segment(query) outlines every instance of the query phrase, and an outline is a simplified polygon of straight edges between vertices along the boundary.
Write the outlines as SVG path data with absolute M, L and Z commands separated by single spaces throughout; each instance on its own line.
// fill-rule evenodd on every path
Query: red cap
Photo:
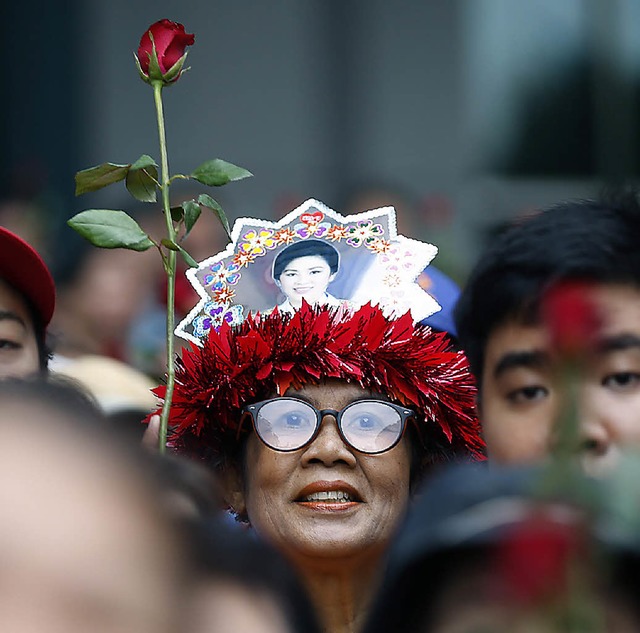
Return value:
M 39 316 L 44 326 L 48 325 L 53 315 L 55 304 L 55 285 L 50 272 L 39 254 L 25 241 L 7 229 L 0 227 L 0 279 L 5 281 L 25 297 L 31 304 Z

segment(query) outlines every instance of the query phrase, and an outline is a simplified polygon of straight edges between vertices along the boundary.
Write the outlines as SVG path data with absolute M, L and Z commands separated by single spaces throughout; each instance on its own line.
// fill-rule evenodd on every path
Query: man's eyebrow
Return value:
M 25 329 L 27 329 L 27 325 L 23 319 L 19 315 L 14 312 L 5 310 L 0 310 L 0 321 L 7 320 L 13 321 L 18 323 Z
M 633 334 L 622 334 L 603 338 L 602 337 L 597 346 L 597 352 L 605 354 L 611 352 L 624 351 L 635 348 L 640 348 L 640 336 Z
M 509 352 L 505 354 L 500 358 L 493 371 L 494 378 L 498 378 L 507 371 L 519 368 L 539 368 L 549 363 L 549 356 L 544 352 L 537 350 L 531 351 L 521 351 Z

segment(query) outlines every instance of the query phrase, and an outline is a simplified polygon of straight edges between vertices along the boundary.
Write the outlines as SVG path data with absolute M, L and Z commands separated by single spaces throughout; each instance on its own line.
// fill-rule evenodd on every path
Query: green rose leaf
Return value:
M 137 169 L 133 170 L 133 165 L 128 172 L 126 178 L 126 187 L 133 197 L 142 202 L 156 202 L 157 198 L 156 193 L 157 181 L 158 173 L 156 167 L 150 166 L 143 169 Z
M 201 194 L 198 199 L 198 202 L 202 205 L 214 211 L 221 223 L 228 237 L 231 239 L 229 222 L 224 211 L 219 203 L 207 194 Z
M 167 238 L 163 238 L 160 243 L 168 249 L 176 252 L 180 250 L 180 248 L 177 243 Z
M 191 267 L 198 267 L 198 263 L 185 249 L 180 246 L 178 246 L 179 251 L 187 265 Z
M 75 178 L 76 185 L 75 194 L 77 196 L 89 192 L 93 192 L 122 180 L 126 178 L 130 165 L 122 165 L 110 163 L 103 163 L 103 164 L 77 172 Z
M 241 167 L 236 166 L 221 159 L 215 159 L 204 162 L 191 173 L 191 177 L 208 186 L 221 186 L 233 181 L 239 180 L 253 176 L 250 172 Z
M 82 236 L 96 246 L 104 248 L 124 248 L 136 251 L 144 251 L 153 246 L 153 242 L 134 219 L 121 210 L 91 209 L 80 213 L 68 220 L 67 224 Z
M 126 177 L 126 187 L 133 197 L 142 202 L 156 202 L 157 182 L 158 175 L 157 164 L 153 158 L 147 155 L 143 155 L 137 160 L 130 167 Z
M 184 216 L 184 211 L 181 205 L 177 207 L 171 207 L 170 210 L 171 215 L 172 219 L 174 222 L 178 222 L 182 220 Z
M 190 200 L 182 203 L 182 208 L 184 211 L 184 218 L 186 231 L 185 236 L 189 233 L 195 224 L 201 213 L 200 205 L 194 200 Z
M 147 155 L 142 155 L 140 158 L 130 165 L 130 169 L 133 170 L 145 169 L 149 167 L 158 167 L 156 162 L 151 156 Z

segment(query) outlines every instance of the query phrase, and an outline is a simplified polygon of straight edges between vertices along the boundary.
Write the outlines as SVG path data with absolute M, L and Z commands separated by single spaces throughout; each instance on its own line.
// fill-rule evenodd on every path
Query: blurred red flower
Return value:
M 552 518 L 543 512 L 533 514 L 530 518 L 514 527 L 501 541 L 498 546 L 497 567 L 499 586 L 508 591 L 508 597 L 523 605 L 537 604 L 544 600 L 562 596 L 567 590 L 569 582 L 568 574 L 572 561 L 577 561 L 587 550 L 585 534 L 582 524 L 576 521 L 562 522 Z
M 542 317 L 549 330 L 553 347 L 560 353 L 566 356 L 574 356 L 583 354 L 593 345 L 602 324 L 601 316 L 593 297 L 593 285 L 585 282 L 573 281 L 564 281 L 554 285 L 544 294 L 542 302 Z

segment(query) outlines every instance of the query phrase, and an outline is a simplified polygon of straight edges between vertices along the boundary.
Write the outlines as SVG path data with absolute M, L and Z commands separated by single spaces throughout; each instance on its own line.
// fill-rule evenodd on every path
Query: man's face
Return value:
M 20 294 L 0 279 L 0 378 L 9 377 L 22 377 L 39 371 L 39 357 L 34 326 L 31 315 L 26 303 Z
M 489 458 L 501 463 L 519 463 L 536 461 L 548 454 L 553 445 L 555 424 L 560 411 L 563 397 L 563 375 L 558 371 L 558 362 L 550 348 L 548 333 L 544 325 L 526 325 L 511 320 L 493 331 L 487 342 L 480 395 L 479 413 L 483 427 Z M 582 449 L 587 469 L 592 472 L 614 463 L 621 446 L 640 445 L 640 289 L 625 285 L 596 285 L 593 291 L 593 300 L 604 321 L 598 345 L 585 361 L 578 391 L 578 413 L 582 436 Z

